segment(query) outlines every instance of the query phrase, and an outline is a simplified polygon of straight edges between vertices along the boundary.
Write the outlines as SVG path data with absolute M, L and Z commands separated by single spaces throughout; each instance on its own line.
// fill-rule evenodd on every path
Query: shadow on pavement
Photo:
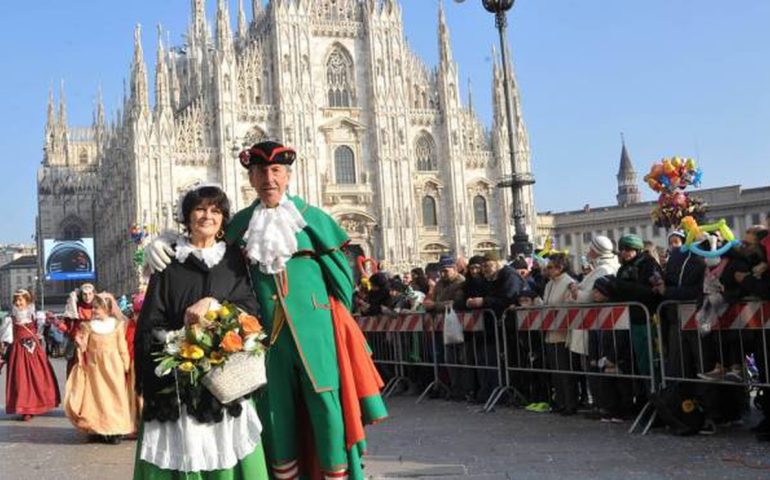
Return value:
M 0 443 L 19 444 L 19 443 L 32 444 L 80 445 L 88 442 L 87 437 L 81 434 L 72 427 L 44 426 L 31 425 L 27 422 L 11 422 L 8 417 L 2 419 L 2 423 L 0 423 Z

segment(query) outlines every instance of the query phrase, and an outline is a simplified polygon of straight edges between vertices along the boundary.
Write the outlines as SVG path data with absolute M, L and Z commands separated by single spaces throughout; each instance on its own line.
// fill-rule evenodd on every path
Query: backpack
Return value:
M 672 430 L 675 435 L 682 436 L 693 435 L 698 433 L 705 422 L 706 418 L 703 410 L 700 404 L 694 395 L 687 394 L 679 384 L 672 384 L 651 396 L 651 400 L 660 420 Z

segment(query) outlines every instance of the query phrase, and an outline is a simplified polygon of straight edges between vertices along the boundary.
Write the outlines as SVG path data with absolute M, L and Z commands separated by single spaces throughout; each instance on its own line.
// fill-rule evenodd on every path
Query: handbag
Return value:
M 450 305 L 445 310 L 444 317 L 443 340 L 444 345 L 462 344 L 464 341 L 463 327 L 460 323 L 458 315 Z
M 201 379 L 202 384 L 223 404 L 227 404 L 256 390 L 267 383 L 264 355 L 256 355 L 245 352 L 238 352 L 228 357 L 227 361 L 220 366 L 213 368 Z

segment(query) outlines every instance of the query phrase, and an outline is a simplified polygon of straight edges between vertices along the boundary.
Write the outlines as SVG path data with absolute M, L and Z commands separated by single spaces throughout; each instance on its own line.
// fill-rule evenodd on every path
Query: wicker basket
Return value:
M 221 403 L 226 404 L 256 390 L 267 383 L 265 365 L 265 355 L 256 356 L 250 353 L 240 352 L 229 356 L 226 362 L 220 367 L 214 368 L 202 378 L 202 383 Z

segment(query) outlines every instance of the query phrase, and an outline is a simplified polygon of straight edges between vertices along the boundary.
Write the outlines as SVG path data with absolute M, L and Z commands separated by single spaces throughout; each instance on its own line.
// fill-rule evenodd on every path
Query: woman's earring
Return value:
M 216 239 L 219 240 L 220 240 L 224 237 L 225 233 L 224 230 L 220 230 L 216 235 Z

